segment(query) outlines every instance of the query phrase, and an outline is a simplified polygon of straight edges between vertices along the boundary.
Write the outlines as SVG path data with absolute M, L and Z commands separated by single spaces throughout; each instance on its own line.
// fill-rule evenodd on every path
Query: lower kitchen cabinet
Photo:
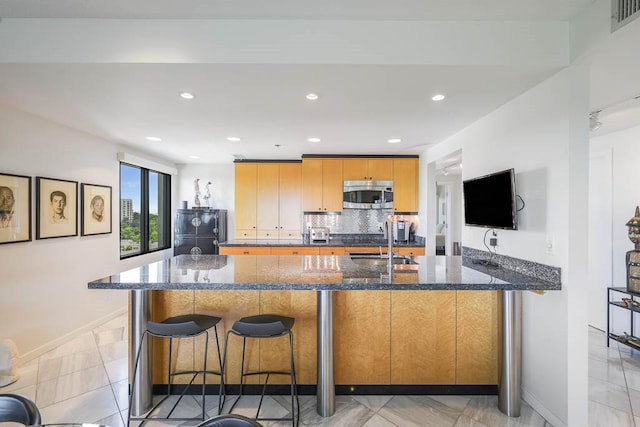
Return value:
M 341 291 L 335 293 L 334 308 L 334 317 L 335 379 L 337 384 L 390 384 L 390 291 Z
M 456 323 L 457 327 L 456 338 L 457 345 L 456 360 L 456 384 L 497 384 L 498 372 L 499 295 L 498 291 L 456 291 Z
M 456 374 L 456 291 L 391 291 L 391 384 L 455 384 Z

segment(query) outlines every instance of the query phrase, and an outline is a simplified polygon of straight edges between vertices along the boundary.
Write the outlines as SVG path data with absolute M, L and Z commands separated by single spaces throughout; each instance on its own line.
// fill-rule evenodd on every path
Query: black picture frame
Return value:
M 0 173 L 0 244 L 27 242 L 32 240 L 31 213 L 31 187 L 32 178 L 28 176 Z
M 112 187 L 103 185 L 81 183 L 81 235 L 84 236 L 104 234 L 108 234 L 112 233 Z
M 77 236 L 78 224 L 78 181 L 73 181 L 42 177 L 36 177 L 36 240 L 42 239 Z

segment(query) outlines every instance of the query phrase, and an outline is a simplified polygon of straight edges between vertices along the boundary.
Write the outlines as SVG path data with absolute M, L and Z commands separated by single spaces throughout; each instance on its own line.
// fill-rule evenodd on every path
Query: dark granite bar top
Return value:
M 491 267 L 475 263 L 472 259 L 464 257 L 425 256 L 407 257 L 401 260 L 409 264 L 395 264 L 391 281 L 387 276 L 387 264 L 372 265 L 368 259 L 354 259 L 350 256 L 313 255 L 309 256 L 293 255 L 280 256 L 180 255 L 171 258 L 100 279 L 88 283 L 88 289 L 137 289 L 160 290 L 164 289 L 201 290 L 561 290 L 561 283 L 544 280 L 501 267 Z

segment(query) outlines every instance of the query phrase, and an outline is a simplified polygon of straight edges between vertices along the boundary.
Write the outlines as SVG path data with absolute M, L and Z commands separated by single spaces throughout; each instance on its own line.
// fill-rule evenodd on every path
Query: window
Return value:
M 171 244 L 170 227 L 170 176 L 166 174 L 125 163 L 120 163 L 120 257 L 124 258 L 169 248 Z

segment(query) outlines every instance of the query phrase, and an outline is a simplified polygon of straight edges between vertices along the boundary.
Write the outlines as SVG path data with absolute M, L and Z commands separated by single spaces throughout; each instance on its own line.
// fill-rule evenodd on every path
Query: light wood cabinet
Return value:
M 412 158 L 399 158 L 393 160 L 394 201 L 394 212 L 418 212 L 418 168 L 419 166 L 418 159 Z
M 232 247 L 224 246 L 220 248 L 220 255 L 271 255 L 271 248 L 267 247 L 244 247 L 246 246 L 238 247 Z
M 279 224 L 278 237 L 281 239 L 295 239 L 301 237 L 302 223 L 302 167 L 301 163 L 281 163 L 279 170 L 279 209 L 278 214 Z
M 257 189 L 256 185 L 257 173 L 257 163 L 235 163 L 235 170 L 235 238 L 255 239 L 257 231 L 256 227 L 257 219 Z
M 393 180 L 393 158 L 343 158 L 343 180 Z
M 391 384 L 454 384 L 456 377 L 456 291 L 391 291 Z
M 456 336 L 457 347 L 456 356 L 456 384 L 497 384 L 498 378 L 498 333 L 499 329 L 498 304 L 498 291 L 456 291 L 457 295 Z
M 303 211 L 318 212 L 333 212 L 342 211 L 343 175 L 342 167 L 343 159 L 331 159 L 305 158 L 302 162 L 303 206 Z
M 390 291 L 342 291 L 336 293 L 334 303 L 335 324 L 339 325 L 334 330 L 335 366 L 335 376 L 336 384 L 390 384 Z
M 299 238 L 301 234 L 302 213 L 301 209 L 302 187 L 302 170 L 301 163 L 296 162 L 288 163 L 240 163 L 235 163 L 236 169 L 235 204 L 236 210 L 235 239 L 264 239 Z

